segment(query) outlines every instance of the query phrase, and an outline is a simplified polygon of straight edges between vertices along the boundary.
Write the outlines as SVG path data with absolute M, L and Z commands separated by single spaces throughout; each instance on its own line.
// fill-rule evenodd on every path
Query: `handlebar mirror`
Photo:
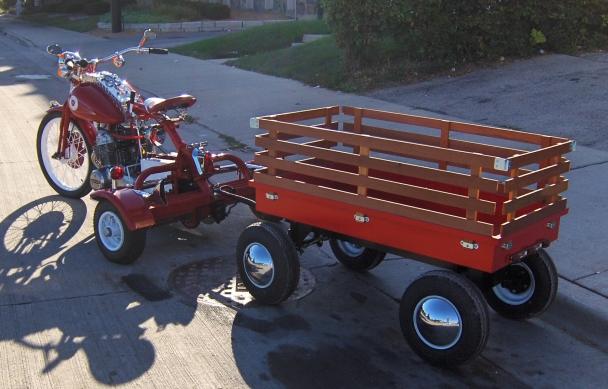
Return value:
M 113 59 L 113 62 L 116 67 L 121 67 L 124 65 L 125 61 L 123 56 L 121 55 L 119 55 Z
M 154 39 L 156 37 L 156 33 L 153 31 L 149 29 L 144 32 L 144 37 L 147 39 Z
M 62 53 L 63 51 L 61 47 L 57 44 L 53 45 L 49 45 L 47 48 L 47 52 L 50 54 L 54 55 L 58 55 Z

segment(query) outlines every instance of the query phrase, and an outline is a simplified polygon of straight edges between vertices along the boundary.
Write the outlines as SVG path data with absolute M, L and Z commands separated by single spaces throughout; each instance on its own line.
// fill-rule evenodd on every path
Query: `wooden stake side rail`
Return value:
M 574 149 L 575 143 L 567 139 L 504 129 L 361 108 L 334 106 L 252 119 L 252 127 L 263 129 L 269 133 L 256 136 L 256 145 L 267 150 L 256 154 L 255 163 L 268 167 L 254 174 L 255 182 L 361 207 L 485 236 L 501 238 L 554 215 L 567 212 L 566 201 L 560 194 L 568 189 L 568 181 L 562 175 L 570 170 L 570 162 L 561 156 Z M 488 143 L 452 138 L 453 132 L 481 137 Z M 532 144 L 536 149 L 532 151 L 501 145 L 505 141 L 519 142 L 527 150 Z M 438 136 L 431 135 L 420 127 L 439 131 Z M 322 120 L 311 125 L 296 122 Z M 395 124 L 407 126 L 402 130 L 394 130 Z

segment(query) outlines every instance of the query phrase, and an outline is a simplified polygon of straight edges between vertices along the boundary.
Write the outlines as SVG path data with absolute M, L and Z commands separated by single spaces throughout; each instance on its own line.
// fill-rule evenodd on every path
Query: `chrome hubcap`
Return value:
M 247 247 L 244 253 L 243 260 L 245 272 L 249 280 L 259 288 L 265 288 L 271 285 L 274 278 L 274 264 L 271 256 L 268 250 L 262 245 L 258 243 L 250 243 Z
M 124 231 L 122 223 L 116 214 L 110 211 L 106 211 L 100 216 L 99 221 L 98 228 L 100 240 L 107 249 L 111 251 L 116 251 L 120 249 L 124 242 Z
M 462 333 L 461 317 L 455 306 L 448 300 L 443 297 L 437 296 L 428 296 L 421 300 L 417 305 L 414 311 L 413 321 L 416 332 L 422 341 L 430 347 L 439 350 L 444 350 L 453 346 L 460 340 Z

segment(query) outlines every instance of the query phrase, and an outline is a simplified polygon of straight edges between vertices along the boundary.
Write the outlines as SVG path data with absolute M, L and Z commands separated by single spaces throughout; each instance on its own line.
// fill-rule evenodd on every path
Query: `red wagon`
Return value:
M 256 212 L 271 220 L 285 219 L 290 225 L 288 234 L 271 222 L 254 223 L 243 232 L 237 245 L 237 264 L 241 278 L 252 295 L 264 303 L 275 304 L 285 300 L 295 290 L 299 275 L 298 250 L 328 240 L 336 259 L 354 271 L 367 271 L 380 264 L 386 253 L 398 254 L 447 268 L 423 274 L 405 289 L 400 305 L 400 322 L 404 337 L 418 355 L 435 365 L 454 366 L 470 362 L 483 350 L 489 334 L 489 316 L 486 302 L 501 315 L 514 320 L 528 319 L 544 312 L 554 300 L 557 289 L 557 273 L 552 260 L 544 249 L 558 237 L 560 218 L 568 212 L 566 199 L 560 195 L 569 185 L 563 174 L 569 171 L 570 162 L 561 156 L 575 149 L 575 142 L 567 139 L 497 128 L 359 108 L 335 106 L 251 119 L 252 126 L 269 132 L 256 137 L 256 144 L 266 150 L 256 154 L 254 162 L 266 167 L 255 172 L 251 184 L 256 190 Z

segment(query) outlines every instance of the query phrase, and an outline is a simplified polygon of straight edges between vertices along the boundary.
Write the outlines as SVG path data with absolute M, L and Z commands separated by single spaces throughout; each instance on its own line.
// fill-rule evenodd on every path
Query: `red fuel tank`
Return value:
M 70 94 L 68 100 L 68 106 L 73 115 L 86 120 L 110 124 L 119 124 L 125 122 L 125 116 L 116 99 L 103 90 L 101 86 L 91 83 L 84 83 L 75 87 Z

